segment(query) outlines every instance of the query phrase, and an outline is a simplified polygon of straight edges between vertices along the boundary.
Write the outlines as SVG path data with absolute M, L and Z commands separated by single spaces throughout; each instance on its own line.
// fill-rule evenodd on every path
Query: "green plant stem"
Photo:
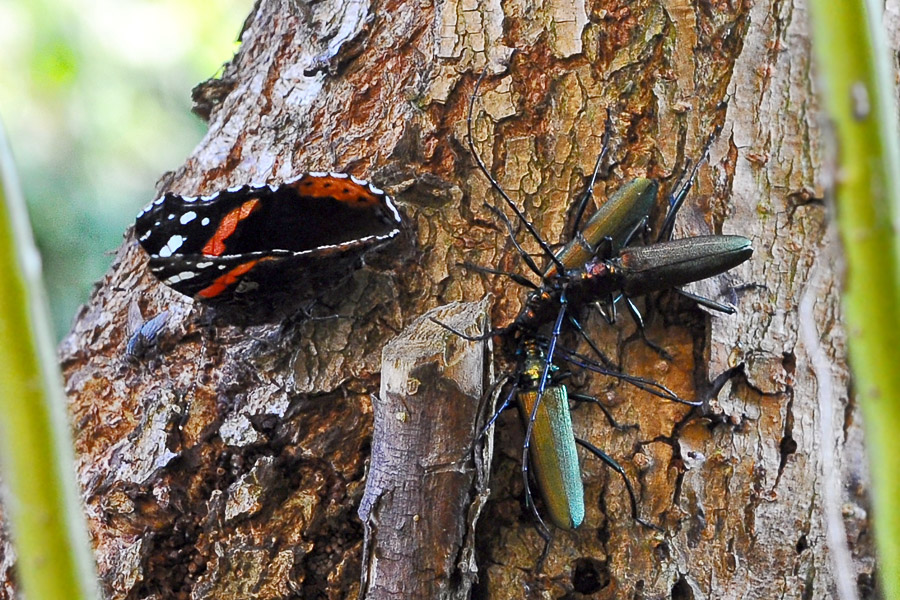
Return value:
M 92 558 L 90 553 L 80 499 L 74 477 L 74 462 L 65 402 L 40 275 L 40 257 L 35 248 L 5 135 L 0 126 L 0 464 L 7 493 L 3 498 L 17 552 L 17 574 L 24 597 L 37 600 L 78 600 L 98 597 Z
M 874 514 L 881 583 L 885 599 L 900 599 L 900 416 L 900 366 L 897 359 L 900 346 L 900 253 L 895 225 L 900 205 L 900 153 L 893 81 L 887 61 L 889 55 L 883 32 L 882 4 L 873 0 L 811 0 L 814 41 L 824 96 L 838 141 L 837 214 L 846 260 L 846 282 L 844 299 L 850 355 L 857 397 L 863 410 L 873 483 Z

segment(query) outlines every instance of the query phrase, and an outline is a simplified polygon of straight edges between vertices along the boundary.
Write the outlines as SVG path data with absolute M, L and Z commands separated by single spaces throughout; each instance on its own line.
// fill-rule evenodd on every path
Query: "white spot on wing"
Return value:
M 328 173 L 322 172 L 312 172 L 308 173 L 309 176 L 318 178 L 325 177 L 329 174 Z
M 183 225 L 185 225 L 196 219 L 197 215 L 194 211 L 190 211 L 185 213 L 180 217 L 179 222 Z
M 183 271 L 165 280 L 165 283 L 169 285 L 173 285 L 178 283 L 182 281 L 188 280 L 194 278 L 197 274 L 191 271 Z
M 206 262 L 198 262 L 195 266 L 199 269 L 205 269 L 212 265 L 213 263 L 209 261 L 204 261 Z
M 179 235 L 173 235 L 167 242 L 165 246 L 159 252 L 159 256 L 165 258 L 169 257 L 183 245 L 185 238 Z
M 209 225 L 210 221 L 211 220 L 207 217 L 204 217 L 201 221 L 201 225 L 204 226 L 205 226 Z
M 334 178 L 343 179 L 345 179 L 349 177 L 349 175 L 345 173 L 330 172 L 329 175 Z

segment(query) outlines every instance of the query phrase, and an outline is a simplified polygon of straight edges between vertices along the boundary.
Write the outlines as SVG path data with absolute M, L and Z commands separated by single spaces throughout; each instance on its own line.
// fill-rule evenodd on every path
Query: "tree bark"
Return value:
M 363 560 L 362 595 L 371 600 L 397 598 L 455 598 L 468 599 L 477 571 L 474 561 L 475 526 L 489 491 L 487 487 L 493 447 L 491 436 L 480 436 L 493 412 L 483 385 L 492 378 L 486 341 L 466 341 L 437 322 L 474 337 L 486 334 L 486 300 L 479 303 L 456 303 L 427 312 L 386 345 L 383 352 L 381 390 L 378 397 L 373 397 L 374 415 L 373 445 L 365 492 L 358 511 L 365 528 Z
M 638 491 L 641 515 L 663 528 L 656 534 L 632 522 L 622 481 L 596 461 L 582 455 L 587 511 L 580 529 L 556 533 L 543 571 L 534 570 L 543 545 L 526 506 L 520 470 L 522 429 L 513 414 L 499 418 L 490 500 L 476 529 L 477 598 L 831 598 L 840 572 L 848 573 L 860 597 L 873 597 L 873 560 L 860 414 L 850 392 L 839 302 L 840 252 L 826 225 L 824 140 L 812 72 L 805 2 L 653 2 L 369 2 L 260 0 L 245 24 L 241 48 L 220 79 L 197 90 L 198 112 L 209 114 L 209 133 L 182 167 L 163 179 L 159 189 L 200 195 L 241 183 L 282 181 L 305 171 L 340 170 L 369 179 L 395 196 L 408 224 L 405 237 L 322 298 L 313 313 L 341 315 L 242 328 L 210 323 L 208 310 L 156 282 L 146 269 L 146 257 L 130 234 L 60 350 L 75 429 L 79 471 L 103 584 L 108 598 L 349 598 L 359 593 L 363 527 L 357 516 L 374 425 L 369 396 L 378 391 L 381 348 L 395 334 L 434 306 L 493 295 L 492 325 L 505 326 L 521 307 L 526 292 L 506 278 L 484 275 L 459 266 L 464 261 L 523 273 L 517 254 L 485 202 L 499 203 L 465 146 L 465 118 L 474 83 L 483 68 L 490 70 L 475 109 L 476 146 L 497 179 L 548 242 L 561 242 L 601 147 L 607 109 L 610 113 L 612 173 L 595 188 L 594 205 L 632 176 L 653 176 L 667 194 L 716 126 L 722 127 L 677 224 L 676 236 L 737 232 L 754 240 L 752 261 L 691 290 L 737 305 L 736 316 L 711 316 L 670 293 L 646 301 L 646 336 L 669 351 L 669 361 L 644 344 L 626 314 L 611 328 L 592 315 L 586 328 L 628 372 L 658 380 L 686 398 L 705 398 L 712 377 L 743 362 L 745 371 L 710 401 L 706 412 L 660 401 L 611 379 L 576 375 L 570 387 L 607 402 L 617 420 L 640 428 L 617 433 L 591 405 L 573 408 L 575 431 L 620 461 Z M 124 359 L 129 305 L 136 302 L 145 318 L 169 309 L 171 318 L 148 357 L 136 365 Z M 850 559 L 828 546 L 826 523 L 845 527 Z M 5 597 L 11 597 L 14 555 L 6 543 L 0 551 Z M 537 253 L 536 243 L 521 235 L 526 250 Z M 654 224 L 666 210 L 661 194 Z M 897 23 L 893 0 L 887 23 Z M 499 356 L 499 375 L 511 358 Z

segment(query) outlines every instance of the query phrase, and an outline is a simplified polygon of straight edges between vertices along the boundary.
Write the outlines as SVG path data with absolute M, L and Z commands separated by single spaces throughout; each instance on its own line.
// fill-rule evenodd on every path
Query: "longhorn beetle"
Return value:
M 709 236 L 671 240 L 676 215 L 692 185 L 699 161 L 673 196 L 657 242 L 646 246 L 628 246 L 637 231 L 644 225 L 658 191 L 658 184 L 648 179 L 634 179 L 621 188 L 580 228 L 580 221 L 606 152 L 606 138 L 589 184 L 578 209 L 569 243 L 555 254 L 491 174 L 473 144 L 472 121 L 475 100 L 486 69 L 477 81 L 470 100 L 467 124 L 468 146 L 477 166 L 549 260 L 543 271 L 518 243 L 512 223 L 498 208 L 487 205 L 506 225 L 512 243 L 529 269 L 541 278 L 540 286 L 517 274 L 465 264 L 482 272 L 504 275 L 531 289 L 523 309 L 510 325 L 474 339 L 501 335 L 513 346 L 520 361 L 516 376 L 500 379 L 499 386 L 514 378 L 511 391 L 487 427 L 491 426 L 499 413 L 515 398 L 526 429 L 522 455 L 522 470 L 527 502 L 535 516 L 542 536 L 547 541 L 541 561 L 549 549 L 550 534 L 531 498 L 528 470 L 529 454 L 535 465 L 535 477 L 553 524 L 565 529 L 577 528 L 584 516 L 583 493 L 575 443 L 583 446 L 623 476 L 634 519 L 646 526 L 655 527 L 639 517 L 634 491 L 622 467 L 600 449 L 583 440 L 576 439 L 572 431 L 566 386 L 559 380 L 554 360 L 558 350 L 562 359 L 597 373 L 615 376 L 663 398 L 694 405 L 699 403 L 683 400 L 659 383 L 617 372 L 557 345 L 564 321 L 569 323 L 603 361 L 604 357 L 569 309 L 570 305 L 576 309 L 604 300 L 609 308 L 607 319 L 613 321 L 615 301 L 624 297 L 640 328 L 643 324 L 629 297 L 673 288 L 722 273 L 747 260 L 753 252 L 749 240 L 740 236 Z M 725 312 L 733 312 L 733 308 L 687 293 L 702 305 Z M 539 332 L 552 324 L 549 337 L 542 337 Z

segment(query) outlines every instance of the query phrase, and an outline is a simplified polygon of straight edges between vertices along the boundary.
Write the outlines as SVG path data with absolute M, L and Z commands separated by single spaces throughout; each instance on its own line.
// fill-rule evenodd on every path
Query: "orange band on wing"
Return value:
M 255 198 L 245 202 L 240 206 L 232 210 L 221 220 L 217 229 L 213 236 L 206 244 L 202 250 L 203 254 L 209 256 L 220 256 L 226 251 L 225 240 L 234 233 L 239 223 L 248 217 L 259 206 L 260 200 Z
M 208 299 L 214 298 L 236 283 L 240 277 L 251 270 L 261 259 L 256 259 L 239 265 L 220 276 L 209 286 L 197 293 L 197 296 Z
M 301 195 L 318 199 L 325 198 L 339 201 L 353 207 L 364 208 L 378 204 L 382 197 L 374 193 L 366 187 L 355 182 L 348 178 L 342 178 L 330 176 L 320 176 L 306 175 L 292 184 Z

